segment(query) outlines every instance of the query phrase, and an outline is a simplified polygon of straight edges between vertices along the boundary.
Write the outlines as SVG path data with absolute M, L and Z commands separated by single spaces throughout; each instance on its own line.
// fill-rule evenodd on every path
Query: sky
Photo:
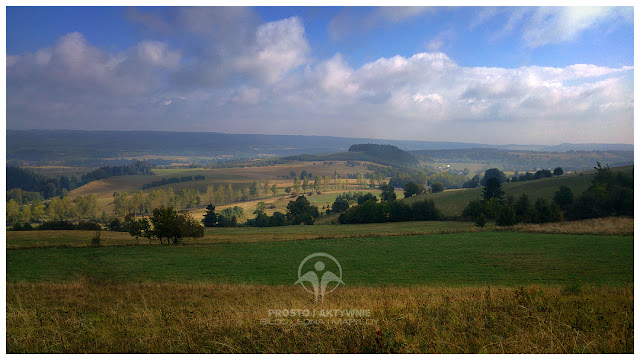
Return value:
M 274 134 L 322 135 L 391 139 L 470 142 L 496 144 L 633 143 L 634 93 L 634 36 L 633 7 L 139 7 L 6 7 L 6 116 L 8 129 L 146 130 Z

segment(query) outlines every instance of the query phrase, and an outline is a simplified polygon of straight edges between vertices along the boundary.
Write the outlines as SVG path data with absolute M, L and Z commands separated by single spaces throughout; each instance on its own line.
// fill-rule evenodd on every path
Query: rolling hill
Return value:
M 563 185 L 568 186 L 573 191 L 574 195 L 582 194 L 591 184 L 594 175 L 593 171 L 589 171 L 578 174 L 527 181 L 502 184 L 506 196 L 512 195 L 516 198 L 524 193 L 533 201 L 538 198 L 552 199 L 556 191 Z M 425 199 L 432 199 L 436 205 L 443 213 L 447 217 L 455 217 L 460 216 L 463 210 L 470 201 L 481 198 L 483 187 L 469 189 L 449 190 L 434 194 L 423 194 L 404 199 L 402 201 L 409 203 Z M 613 168 L 617 171 L 633 172 L 633 166 Z

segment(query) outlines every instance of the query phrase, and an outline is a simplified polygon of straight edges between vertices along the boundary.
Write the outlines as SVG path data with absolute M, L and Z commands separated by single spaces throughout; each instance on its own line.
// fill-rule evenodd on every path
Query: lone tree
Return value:
M 436 182 L 431 185 L 431 192 L 434 193 L 442 192 L 444 189 L 444 185 L 440 182 Z
M 205 227 L 214 227 L 217 225 L 218 221 L 218 216 L 215 212 L 215 206 L 214 206 L 210 203 L 206 208 L 206 213 L 203 218 L 202 221 Z
M 405 185 L 404 190 L 404 197 L 406 198 L 411 197 L 411 196 L 420 194 L 424 191 L 424 187 L 413 182 L 409 182 Z
M 501 183 L 498 177 L 492 177 L 487 180 L 483 190 L 483 197 L 484 201 L 488 201 L 493 198 L 497 198 L 498 200 L 502 200 L 504 195 L 504 191 L 502 189 Z
M 339 197 L 340 198 L 336 198 L 336 199 L 332 205 L 331 210 L 331 212 L 336 213 L 342 212 L 347 210 L 348 208 L 349 210 L 349 203 L 347 199 Z
M 555 175 L 559 177 L 560 176 L 564 174 L 564 172 L 562 168 L 560 167 L 556 167 L 553 172 L 553 175 Z
M 185 238 L 198 238 L 204 236 L 204 227 L 189 215 L 184 214 L 180 214 L 172 207 L 154 209 L 150 219 L 154 229 L 145 232 L 145 237 L 152 239 L 158 239 L 162 244 L 166 240 L 168 245 L 171 241 L 175 244 L 180 243 Z
M 498 178 L 500 183 L 502 183 L 506 181 L 506 176 L 503 172 L 496 168 L 492 168 L 487 170 L 486 169 L 484 176 L 481 181 L 480 184 L 484 186 L 485 184 L 486 186 L 487 181 L 492 178 Z
M 383 191 L 380 195 L 382 201 L 392 201 L 396 200 L 395 188 L 391 185 L 385 184 L 387 183 L 383 183 L 379 188 Z

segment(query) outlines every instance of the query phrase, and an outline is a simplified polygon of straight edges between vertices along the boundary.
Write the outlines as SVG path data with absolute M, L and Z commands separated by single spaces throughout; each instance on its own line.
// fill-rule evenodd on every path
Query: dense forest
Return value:
M 378 163 L 385 165 L 390 165 L 394 164 L 408 166 L 413 166 L 419 163 L 412 155 L 407 152 L 400 149 L 396 146 L 392 145 L 368 144 L 354 144 L 349 147 L 349 152 L 357 152 L 369 155 L 379 159 Z

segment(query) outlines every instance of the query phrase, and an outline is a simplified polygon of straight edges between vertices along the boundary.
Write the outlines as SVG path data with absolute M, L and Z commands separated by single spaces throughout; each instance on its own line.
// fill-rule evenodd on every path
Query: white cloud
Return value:
M 136 46 L 137 56 L 141 61 L 149 65 L 153 66 L 170 68 L 174 68 L 178 66 L 181 58 L 180 52 L 169 50 L 168 45 L 164 43 L 156 41 L 143 41 Z
M 428 50 L 431 52 L 438 52 L 443 51 L 444 45 L 449 45 L 453 41 L 456 36 L 456 32 L 452 29 L 448 29 L 440 32 L 427 43 L 426 48 Z
M 256 31 L 256 42 L 254 47 L 250 53 L 236 60 L 236 68 L 240 70 L 256 74 L 268 83 L 272 83 L 278 81 L 288 72 L 298 67 L 306 62 L 310 49 L 304 35 L 304 27 L 300 19 L 296 17 L 267 23 L 258 27 Z
M 471 24 L 471 29 L 490 21 L 495 21 L 497 16 L 506 14 L 507 19 L 501 30 L 491 36 L 490 40 L 495 40 L 516 31 L 523 39 L 528 48 L 537 48 L 549 44 L 557 44 L 576 40 L 585 31 L 596 28 L 605 24 L 613 24 L 621 22 L 633 24 L 633 7 L 597 7 L 593 6 L 577 7 L 567 7 L 556 6 L 552 7 L 510 7 L 492 8 L 480 10 Z
M 9 128 L 77 128 L 140 129 L 284 133 L 500 143 L 633 142 L 633 66 L 613 67 L 579 64 L 563 67 L 524 66 L 511 68 L 461 66 L 441 51 L 380 58 L 355 68 L 340 53 L 326 59 L 310 60 L 310 49 L 301 19 L 295 17 L 254 26 L 250 20 L 245 23 L 243 33 L 235 38 L 242 44 L 229 45 L 227 40 L 209 43 L 206 39 L 217 39 L 222 35 L 205 20 L 222 16 L 210 13 L 207 17 L 184 13 L 183 17 L 197 21 L 185 30 L 198 37 L 193 43 L 176 49 L 164 42 L 143 41 L 124 51 L 108 52 L 91 44 L 79 33 L 66 34 L 51 46 L 32 53 L 7 56 L 7 120 Z M 251 15 L 230 13 L 241 21 Z

